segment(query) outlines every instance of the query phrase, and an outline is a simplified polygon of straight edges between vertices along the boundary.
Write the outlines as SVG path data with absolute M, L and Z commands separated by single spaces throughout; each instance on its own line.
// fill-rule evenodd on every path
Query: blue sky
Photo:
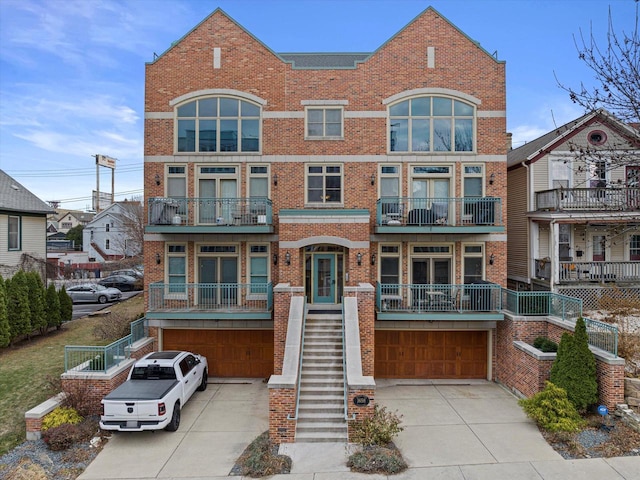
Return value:
M 513 133 L 516 147 L 584 113 L 557 84 L 553 73 L 565 84 L 577 87 L 581 81 L 589 85 L 593 76 L 577 57 L 573 36 L 592 31 L 604 46 L 610 7 L 615 30 L 631 32 L 635 24 L 636 4 L 633 0 L 382 0 L 355 1 L 248 0 L 0 0 L 0 167 L 43 200 L 61 200 L 61 208 L 86 209 L 96 182 L 95 154 L 104 154 L 118 159 L 115 175 L 116 200 L 142 194 L 144 91 L 144 65 L 161 53 L 219 7 L 275 52 L 373 52 L 426 8 L 432 6 L 486 50 L 507 63 L 508 130 Z M 100 190 L 111 191 L 111 170 L 100 168 Z

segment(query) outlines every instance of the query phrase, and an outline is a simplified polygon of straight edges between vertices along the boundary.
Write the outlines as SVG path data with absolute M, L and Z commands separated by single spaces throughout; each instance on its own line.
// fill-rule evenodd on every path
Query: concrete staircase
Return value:
M 307 314 L 303 345 L 303 352 L 299 398 L 299 405 L 296 435 L 296 442 L 347 442 L 347 426 L 344 416 L 344 377 L 343 362 L 342 317 L 340 313 L 322 313 L 313 309 Z

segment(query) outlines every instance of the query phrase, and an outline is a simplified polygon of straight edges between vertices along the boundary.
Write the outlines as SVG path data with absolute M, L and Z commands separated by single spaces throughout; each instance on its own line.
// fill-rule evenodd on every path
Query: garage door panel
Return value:
M 457 378 L 487 378 L 487 358 L 488 352 L 486 331 L 389 331 L 379 330 L 375 336 L 375 376 L 382 378 L 430 378 L 434 379 Z
M 273 331 L 267 330 L 182 330 L 164 329 L 163 334 L 163 350 L 186 350 L 201 354 L 207 357 L 209 368 L 209 376 L 263 378 L 270 376 L 273 372 L 273 358 L 274 352 Z

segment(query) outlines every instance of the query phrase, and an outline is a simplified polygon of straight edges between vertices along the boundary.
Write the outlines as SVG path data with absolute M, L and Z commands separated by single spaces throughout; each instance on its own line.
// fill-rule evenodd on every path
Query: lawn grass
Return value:
M 93 335 L 94 326 L 100 322 L 108 321 L 109 316 L 101 316 L 85 317 L 65 323 L 60 330 L 53 330 L 47 335 L 43 337 L 38 336 L 8 348 L 0 349 L 0 456 L 4 454 L 24 441 L 26 437 L 24 413 L 58 392 L 53 391 L 51 387 L 51 379 L 58 378 L 64 371 L 64 345 L 106 345 L 109 341 L 99 340 Z M 144 311 L 143 297 L 139 295 L 120 303 L 107 308 L 115 313 L 120 311 L 135 318 Z

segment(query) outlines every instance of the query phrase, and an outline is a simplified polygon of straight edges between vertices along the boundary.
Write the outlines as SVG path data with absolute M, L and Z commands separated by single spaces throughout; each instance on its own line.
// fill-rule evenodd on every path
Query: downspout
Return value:
M 532 264 L 533 260 L 531 250 L 532 239 L 530 238 L 531 232 L 529 223 L 531 219 L 527 218 L 526 227 L 527 243 L 526 247 L 527 249 L 526 256 L 527 254 L 527 277 L 531 283 L 532 274 L 534 270 L 532 270 Z M 533 183 L 531 178 L 531 174 L 530 167 L 524 160 L 521 164 L 526 170 L 527 194 L 527 212 L 532 211 L 533 205 Z
M 559 256 L 555 255 L 556 247 L 556 236 L 555 231 L 556 219 L 552 219 L 550 223 L 551 242 L 550 249 L 551 267 L 552 271 L 550 277 L 550 291 L 553 292 L 554 290 L 554 282 L 556 273 L 558 270 L 556 267 L 556 260 Z

